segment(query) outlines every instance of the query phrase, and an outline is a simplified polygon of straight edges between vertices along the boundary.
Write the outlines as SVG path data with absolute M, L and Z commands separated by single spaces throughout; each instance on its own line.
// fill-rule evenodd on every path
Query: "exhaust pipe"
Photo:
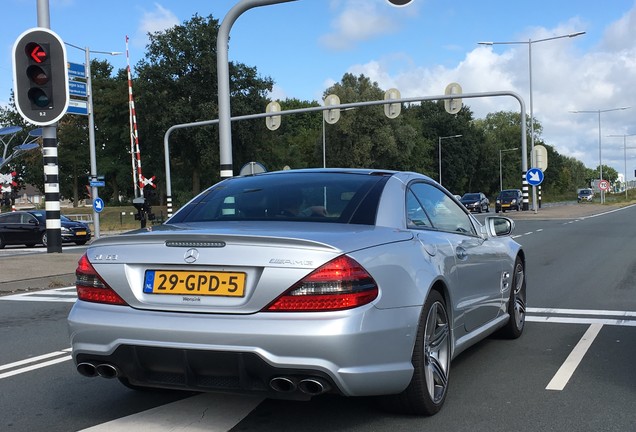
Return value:
M 271 388 L 276 391 L 279 392 L 287 393 L 295 391 L 297 387 L 296 383 L 293 379 L 288 377 L 281 376 L 277 377 L 271 379 L 269 383 Z
M 95 377 L 99 374 L 98 373 L 94 364 L 84 362 L 83 363 L 79 363 L 76 367 L 77 371 L 82 375 L 88 377 Z
M 298 388 L 304 393 L 314 396 L 324 393 L 330 390 L 330 386 L 322 380 L 318 378 L 309 378 L 299 381 Z
M 95 369 L 98 375 L 104 378 L 111 379 L 116 377 L 120 375 L 119 370 L 114 366 L 110 364 L 100 364 L 95 367 Z

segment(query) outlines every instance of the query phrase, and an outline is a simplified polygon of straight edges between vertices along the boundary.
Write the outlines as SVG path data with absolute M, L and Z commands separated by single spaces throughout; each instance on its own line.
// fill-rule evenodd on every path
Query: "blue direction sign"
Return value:
M 85 65 L 76 63 L 67 62 L 68 75 L 70 80 L 78 78 L 85 79 L 86 77 L 86 72 Z
M 88 106 L 87 101 L 82 100 L 70 99 L 69 102 L 68 106 L 67 113 L 72 114 L 88 115 Z
M 538 168 L 530 168 L 526 173 L 526 180 L 530 186 L 537 186 L 541 184 L 544 179 L 544 174 L 542 170 Z
M 85 82 L 77 81 L 69 81 L 69 92 L 70 96 L 88 97 L 87 96 L 87 85 Z
M 93 187 L 104 187 L 105 185 L 105 181 L 99 180 L 91 180 L 89 183 L 90 186 Z
M 93 207 L 96 212 L 99 213 L 103 210 L 105 206 L 104 201 L 100 198 L 98 197 L 93 200 Z

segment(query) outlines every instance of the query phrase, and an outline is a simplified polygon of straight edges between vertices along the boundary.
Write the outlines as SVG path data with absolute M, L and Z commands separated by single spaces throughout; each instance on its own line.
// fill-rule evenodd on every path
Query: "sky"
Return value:
M 276 4 L 253 7 L 240 14 L 230 29 L 229 60 L 256 68 L 259 76 L 272 78 L 275 83 L 271 99 L 294 98 L 321 102 L 325 90 L 342 79 L 344 73 L 364 74 L 385 90 L 396 87 L 404 98 L 429 97 L 443 94 L 448 83 L 459 83 L 463 93 L 514 92 L 523 98 L 529 114 L 531 98 L 534 116 L 542 125 L 541 139 L 564 155 L 578 159 L 590 168 L 597 168 L 599 161 L 634 180 L 636 166 L 636 0 L 534 0 L 530 2 L 503 0 L 414 0 L 405 7 L 391 6 L 388 0 L 282 0 Z M 106 56 L 95 51 L 126 51 L 125 38 L 129 37 L 129 62 L 133 66 L 144 57 L 149 34 L 180 24 L 196 15 L 223 20 L 231 9 L 245 0 L 112 0 L 108 1 L 70 0 L 49 0 L 50 28 L 66 42 L 90 49 L 92 58 L 108 59 L 116 69 L 126 67 L 126 55 Z M 7 105 L 12 87 L 12 46 L 20 34 L 38 24 L 36 0 L 2 0 L 3 21 L 0 36 L 0 104 Z M 497 111 L 520 111 L 520 103 L 512 97 L 484 97 L 464 100 L 478 119 Z M 69 62 L 84 63 L 84 51 L 67 46 Z M 483 41 L 516 43 L 480 45 Z M 576 32 L 586 32 L 578 37 L 561 37 Z M 549 162 L 545 175 L 550 175 Z

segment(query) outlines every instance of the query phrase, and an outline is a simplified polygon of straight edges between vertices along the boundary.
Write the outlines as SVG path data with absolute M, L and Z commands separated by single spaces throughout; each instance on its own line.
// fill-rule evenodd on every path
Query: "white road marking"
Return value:
M 9 301 L 23 301 L 46 302 L 68 302 L 72 303 L 77 300 L 76 287 L 74 286 L 68 286 L 70 287 L 65 287 L 46 290 L 42 290 L 26 292 L 4 296 L 0 296 L 0 301 L 4 300 Z
M 528 313 L 532 313 L 576 315 L 610 316 L 635 317 L 636 319 L 636 311 L 623 311 L 603 310 L 581 309 L 574 309 L 552 308 L 532 308 L 530 307 L 526 309 Z
M 263 401 L 261 397 L 229 395 L 205 393 L 108 422 L 85 429 L 80 432 L 118 432 L 141 431 L 163 432 L 174 431 L 188 431 L 225 432 L 230 430 L 251 412 Z
M 68 354 L 71 350 L 69 347 L 68 349 L 57 351 L 34 357 L 22 360 L 4 365 L 0 365 L 0 370 L 13 369 L 11 371 L 0 374 L 0 379 L 2 379 L 41 368 L 50 366 L 61 362 L 70 360 L 72 357 Z M 53 357 L 59 357 L 54 359 L 42 362 L 39 361 L 48 359 Z M 14 369 L 15 368 L 27 364 L 31 365 L 18 369 Z
M 591 325 L 560 368 L 547 386 L 545 390 L 555 390 L 560 391 L 564 389 L 570 379 L 594 340 L 602 328 L 602 324 L 595 323 Z

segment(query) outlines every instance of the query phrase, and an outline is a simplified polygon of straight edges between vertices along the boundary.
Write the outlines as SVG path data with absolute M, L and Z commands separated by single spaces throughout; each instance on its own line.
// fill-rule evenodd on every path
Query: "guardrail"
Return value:
M 81 222 L 89 224 L 93 224 L 92 214 L 65 214 L 65 216 L 72 220 Z

